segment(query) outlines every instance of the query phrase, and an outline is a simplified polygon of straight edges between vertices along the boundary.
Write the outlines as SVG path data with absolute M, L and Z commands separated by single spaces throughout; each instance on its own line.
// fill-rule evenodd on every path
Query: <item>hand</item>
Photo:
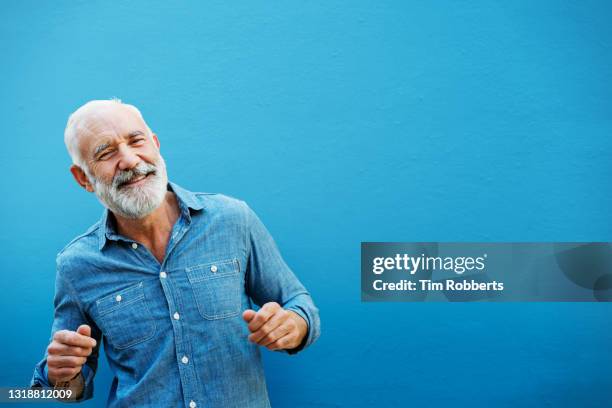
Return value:
M 307 323 L 301 316 L 294 312 L 285 310 L 277 302 L 271 302 L 263 305 L 258 312 L 248 309 L 243 312 L 243 318 L 248 324 L 248 328 L 251 333 L 247 339 L 252 342 L 265 347 L 271 350 L 292 349 L 298 347 L 301 343 L 308 330 Z
M 91 337 L 91 328 L 87 325 L 80 325 L 76 331 L 60 330 L 55 333 L 52 340 L 47 349 L 48 354 L 47 361 L 48 375 L 50 383 L 53 385 L 60 381 L 69 381 L 75 378 L 81 371 L 83 365 L 96 345 L 96 340 Z

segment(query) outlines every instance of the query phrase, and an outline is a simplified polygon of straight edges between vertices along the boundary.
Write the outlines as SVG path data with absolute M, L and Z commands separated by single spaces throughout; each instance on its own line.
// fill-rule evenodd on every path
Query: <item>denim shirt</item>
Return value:
M 108 406 L 115 407 L 152 406 L 175 407 L 269 407 L 269 403 L 259 346 L 248 341 L 249 332 L 241 311 L 273 301 L 305 318 L 309 332 L 300 346 L 287 352 L 292 355 L 318 339 L 320 327 L 318 311 L 307 291 L 283 260 L 274 241 L 260 220 L 245 202 L 219 194 L 189 192 L 170 181 L 167 188 L 175 193 L 181 213 L 172 230 L 164 259 L 161 264 L 145 246 L 117 233 L 114 217 L 105 209 L 101 220 L 71 242 L 58 254 L 54 304 L 55 310 L 51 334 L 63 329 L 76 330 L 80 324 L 89 324 L 98 343 L 83 368 L 85 387 L 81 400 L 91 399 L 101 338 L 109 364 L 114 376 L 108 398 Z M 31 386 L 48 386 L 46 357 L 35 366 Z

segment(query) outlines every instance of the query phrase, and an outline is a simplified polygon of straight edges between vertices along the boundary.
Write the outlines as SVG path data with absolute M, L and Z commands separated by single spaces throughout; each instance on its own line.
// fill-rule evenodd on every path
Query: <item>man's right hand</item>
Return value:
M 48 378 L 51 385 L 55 385 L 58 381 L 69 381 L 75 378 L 81 371 L 83 365 L 96 345 L 96 340 L 91 337 L 91 328 L 87 325 L 80 325 L 76 331 L 62 330 L 57 331 L 47 349 L 48 354 L 47 359 Z

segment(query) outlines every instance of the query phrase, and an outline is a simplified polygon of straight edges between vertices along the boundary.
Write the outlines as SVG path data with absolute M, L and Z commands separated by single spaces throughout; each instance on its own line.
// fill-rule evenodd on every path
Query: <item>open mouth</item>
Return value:
M 156 174 L 154 173 L 156 172 L 152 171 L 144 175 L 139 176 L 129 181 L 124 183 L 120 186 L 121 188 L 127 186 L 132 186 L 143 183 L 145 179 L 146 179 L 152 174 Z

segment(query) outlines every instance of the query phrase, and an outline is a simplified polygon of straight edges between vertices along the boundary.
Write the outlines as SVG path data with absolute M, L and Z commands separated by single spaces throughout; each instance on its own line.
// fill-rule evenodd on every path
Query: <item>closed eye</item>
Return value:
M 140 143 L 144 142 L 144 138 L 135 138 L 130 141 L 130 144 L 134 145 L 137 144 L 142 144 Z
M 114 151 L 115 150 L 111 150 L 107 151 L 98 156 L 98 160 L 104 160 L 110 157 Z

